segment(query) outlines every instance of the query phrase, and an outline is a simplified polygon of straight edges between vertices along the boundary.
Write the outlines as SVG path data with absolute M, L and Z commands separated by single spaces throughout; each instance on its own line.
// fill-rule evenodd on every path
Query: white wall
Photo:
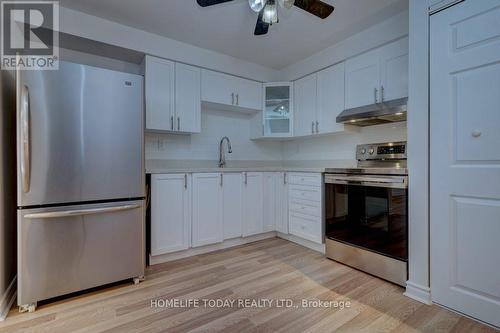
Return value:
M 398 39 L 408 35 L 408 10 L 401 13 L 348 38 L 317 53 L 303 60 L 289 66 L 281 70 L 281 78 L 284 80 L 295 80 L 302 77 L 342 61 L 349 58 Z
M 201 120 L 201 133 L 189 135 L 160 134 L 148 133 L 146 136 L 146 159 L 191 160 L 218 160 L 220 138 L 227 135 L 231 140 L 233 151 L 232 155 L 226 155 L 227 160 L 251 160 L 255 161 L 266 160 L 282 160 L 281 142 L 255 142 L 250 140 L 251 134 L 251 118 L 253 115 L 235 112 L 211 110 L 203 109 Z
M 228 73 L 264 82 L 276 80 L 279 75 L 278 71 L 209 50 L 201 48 L 120 24 L 70 9 L 61 7 L 60 18 L 60 30 L 65 33 L 125 48 L 168 59 Z
M 356 145 L 366 143 L 372 143 L 398 141 L 406 141 L 406 122 L 401 123 L 387 124 L 367 127 L 359 129 L 357 132 L 344 132 L 326 136 L 306 138 L 291 141 L 283 142 L 283 156 L 284 160 L 313 160 L 317 161 L 324 160 L 354 160 Z
M 406 295 L 426 303 L 431 303 L 430 287 L 429 256 L 429 131 L 429 97 L 428 93 L 429 85 L 429 27 L 428 2 L 421 0 L 410 0 L 409 41 L 409 93 L 408 116 L 408 134 L 409 138 L 408 155 L 408 162 L 410 170 L 409 179 L 410 186 L 409 191 L 409 279 L 407 286 Z

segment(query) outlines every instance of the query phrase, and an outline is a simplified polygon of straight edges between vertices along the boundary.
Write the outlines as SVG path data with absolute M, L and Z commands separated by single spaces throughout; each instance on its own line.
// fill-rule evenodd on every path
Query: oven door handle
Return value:
M 338 184 L 355 185 L 376 187 L 399 188 L 408 188 L 408 177 L 404 176 L 393 177 L 373 176 L 362 176 L 340 175 L 330 175 L 325 175 L 325 183 L 330 184 Z

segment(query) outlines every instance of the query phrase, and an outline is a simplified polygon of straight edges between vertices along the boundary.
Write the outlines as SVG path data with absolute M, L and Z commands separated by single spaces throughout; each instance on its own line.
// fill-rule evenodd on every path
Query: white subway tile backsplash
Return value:
M 202 130 L 200 134 L 183 135 L 152 133 L 146 133 L 146 159 L 173 160 L 218 160 L 219 140 L 224 136 L 228 136 L 232 141 L 233 153 L 226 156 L 228 160 L 242 161 L 247 160 L 274 161 L 296 161 L 309 160 L 313 161 L 328 160 L 353 160 L 355 156 L 355 148 L 357 144 L 407 140 L 406 123 L 387 124 L 362 128 L 355 131 L 317 137 L 305 138 L 282 142 L 256 142 L 250 140 L 251 115 L 225 111 L 209 110 L 203 110 L 201 119 L 202 123 Z

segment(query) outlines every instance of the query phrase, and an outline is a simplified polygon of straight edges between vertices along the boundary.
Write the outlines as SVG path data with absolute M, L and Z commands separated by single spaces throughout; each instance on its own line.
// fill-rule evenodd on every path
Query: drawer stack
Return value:
M 290 234 L 321 244 L 323 241 L 323 229 L 322 225 L 323 217 L 322 192 L 322 175 L 314 173 L 291 173 L 289 176 L 289 230 Z

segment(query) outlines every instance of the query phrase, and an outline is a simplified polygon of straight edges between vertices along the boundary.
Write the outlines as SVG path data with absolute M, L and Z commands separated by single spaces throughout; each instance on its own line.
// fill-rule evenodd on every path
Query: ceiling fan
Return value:
M 279 22 L 278 15 L 278 9 L 277 2 L 283 8 L 290 9 L 293 5 L 312 14 L 322 19 L 326 18 L 333 12 L 334 7 L 320 0 L 248 0 L 251 9 L 254 11 L 259 13 L 254 33 L 254 35 L 264 35 L 268 33 L 269 26 Z M 206 7 L 232 1 L 234 0 L 197 0 L 197 3 L 202 7 Z

